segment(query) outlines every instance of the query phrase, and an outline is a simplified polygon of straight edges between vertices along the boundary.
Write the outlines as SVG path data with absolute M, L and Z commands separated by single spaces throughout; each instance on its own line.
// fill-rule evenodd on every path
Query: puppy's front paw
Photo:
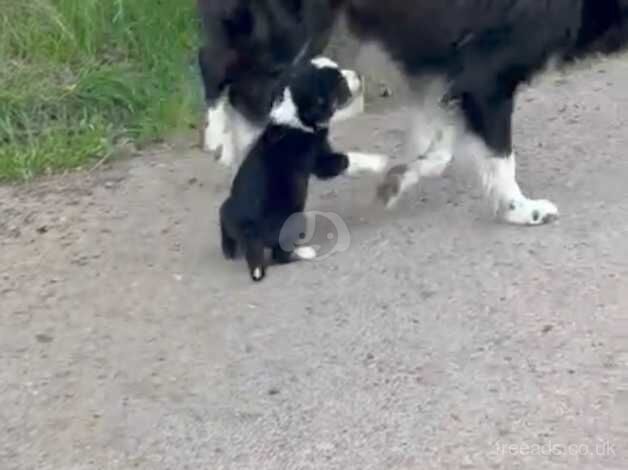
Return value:
M 349 162 L 347 170 L 347 174 L 352 175 L 362 172 L 382 173 L 388 165 L 389 159 L 387 156 L 379 154 L 375 154 L 355 152 L 349 152 L 347 155 Z

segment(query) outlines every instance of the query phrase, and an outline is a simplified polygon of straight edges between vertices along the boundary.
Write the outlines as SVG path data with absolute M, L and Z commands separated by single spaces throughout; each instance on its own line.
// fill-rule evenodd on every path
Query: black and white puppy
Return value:
M 342 112 L 361 96 L 361 81 L 355 72 L 340 69 L 329 59 L 320 57 L 296 68 L 278 94 L 271 109 L 269 122 L 255 141 L 238 171 L 233 182 L 230 195 L 219 210 L 223 253 L 228 260 L 234 258 L 239 248 L 244 251 L 251 277 L 255 281 L 260 281 L 266 276 L 265 248 L 271 248 L 274 262 L 286 263 L 296 259 L 314 259 L 317 254 L 312 247 L 298 246 L 299 237 L 306 232 L 307 221 L 304 211 L 308 193 L 308 183 L 311 175 L 327 180 L 344 173 L 351 174 L 361 171 L 382 172 L 388 160 L 382 155 L 358 153 L 341 153 L 332 149 L 329 139 L 329 125 L 333 118 Z M 290 219 L 290 228 L 285 223 Z

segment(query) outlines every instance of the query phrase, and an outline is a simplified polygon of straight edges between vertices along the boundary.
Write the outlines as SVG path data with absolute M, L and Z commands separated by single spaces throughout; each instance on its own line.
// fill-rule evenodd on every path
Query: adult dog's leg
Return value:
M 228 116 L 226 108 L 228 97 L 228 89 L 226 85 L 226 77 L 220 75 L 226 74 L 226 66 L 210 57 L 212 51 L 206 47 L 199 49 L 198 60 L 207 108 L 204 124 L 201 133 L 202 149 L 214 156 L 215 159 L 227 165 L 232 162 L 224 160 L 230 158 L 230 154 L 224 151 L 228 135 Z
M 229 221 L 230 217 L 229 212 L 229 200 L 227 200 L 221 207 L 219 214 L 220 216 L 220 222 L 221 244 L 223 254 L 226 259 L 232 259 L 236 258 L 238 245 L 237 241 L 230 232 Z
M 441 176 L 453 158 L 453 153 L 458 131 L 458 120 L 454 113 L 442 105 L 422 103 L 420 107 L 414 110 L 408 132 L 405 154 L 410 163 L 397 165 L 391 168 L 378 189 L 378 197 L 390 208 L 396 204 L 405 192 L 417 185 L 422 178 Z
M 516 166 L 515 155 L 512 148 L 512 118 L 514 106 L 514 90 L 512 94 L 496 93 L 490 95 L 466 93 L 462 95 L 461 107 L 469 128 L 479 139 L 469 139 L 476 141 L 465 147 L 465 151 L 470 151 L 475 159 L 485 191 L 492 203 L 495 213 L 500 215 L 506 222 L 519 225 L 538 225 L 551 222 L 558 218 L 558 208 L 549 200 L 535 200 L 527 198 L 521 190 L 516 180 Z

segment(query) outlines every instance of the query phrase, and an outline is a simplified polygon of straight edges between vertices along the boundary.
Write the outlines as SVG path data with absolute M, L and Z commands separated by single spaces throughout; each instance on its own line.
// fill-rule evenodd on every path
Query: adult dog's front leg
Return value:
M 233 158 L 233 153 L 229 147 L 230 141 L 230 132 L 226 107 L 227 98 L 226 93 L 219 97 L 217 101 L 208 105 L 205 118 L 204 126 L 202 132 L 202 149 L 210 154 L 219 162 L 227 166 L 230 165 Z
M 203 150 L 214 156 L 216 160 L 226 165 L 230 165 L 233 158 L 233 153 L 229 147 L 230 142 L 229 115 L 226 108 L 228 99 L 227 72 L 226 64 L 215 60 L 211 57 L 212 51 L 206 47 L 199 49 L 198 60 L 205 98 L 207 105 L 204 123 L 201 132 L 201 146 Z
M 470 129 L 479 137 L 475 144 L 468 145 L 469 149 L 474 155 L 486 194 L 492 203 L 494 211 L 506 222 L 517 225 L 539 225 L 549 223 L 557 219 L 559 215 L 558 209 L 552 202 L 542 199 L 530 199 L 524 195 L 516 179 L 516 165 L 515 156 L 512 146 L 512 117 L 514 106 L 514 97 L 497 95 L 488 99 L 480 94 L 469 94 L 462 99 L 462 107 Z

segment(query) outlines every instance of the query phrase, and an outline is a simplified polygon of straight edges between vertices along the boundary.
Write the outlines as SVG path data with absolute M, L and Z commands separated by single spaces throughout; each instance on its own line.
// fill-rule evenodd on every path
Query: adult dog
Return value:
M 344 11 L 352 31 L 361 39 L 379 42 L 399 64 L 416 90 L 419 105 L 413 123 L 410 162 L 391 169 L 378 193 L 390 205 L 423 177 L 440 174 L 455 154 L 467 153 L 475 156 L 486 191 L 496 210 L 507 222 L 524 225 L 536 225 L 550 222 L 558 217 L 558 209 L 551 201 L 528 199 L 517 184 L 512 137 L 512 118 L 516 93 L 519 87 L 545 68 L 550 61 L 564 63 L 596 53 L 612 53 L 628 45 L 628 0 L 375 0 L 199 0 L 210 52 L 200 56 L 210 109 L 225 89 L 229 89 L 229 100 L 249 119 L 263 119 L 268 110 L 265 88 L 269 87 L 279 74 L 302 56 L 319 52 L 326 42 L 335 19 Z

